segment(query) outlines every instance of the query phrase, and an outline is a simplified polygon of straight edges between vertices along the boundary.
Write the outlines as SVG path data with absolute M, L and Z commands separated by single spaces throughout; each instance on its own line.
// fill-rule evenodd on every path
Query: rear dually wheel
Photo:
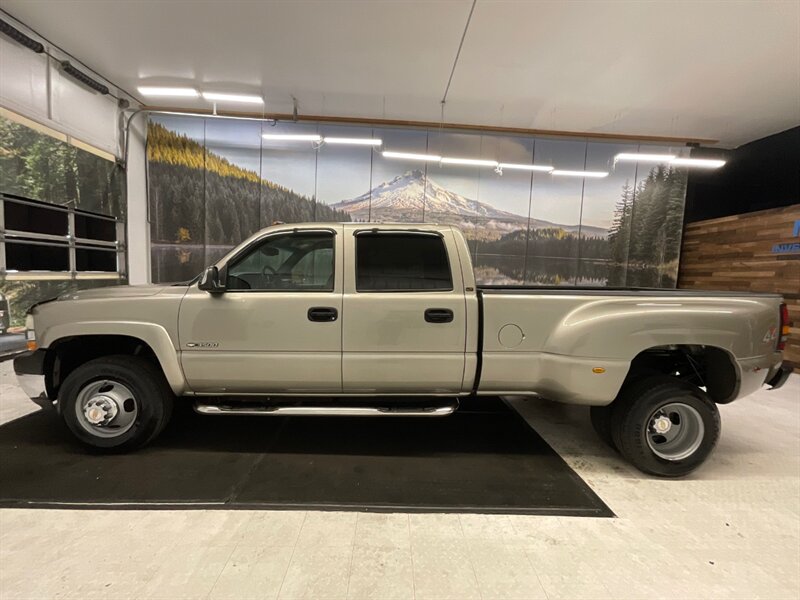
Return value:
M 701 465 L 708 457 L 718 441 L 721 429 L 720 416 L 716 405 L 703 390 L 689 383 L 667 376 L 654 376 L 636 382 L 624 388 L 613 404 L 611 420 L 611 434 L 615 445 L 626 459 L 643 472 L 664 477 L 678 477 L 686 475 Z

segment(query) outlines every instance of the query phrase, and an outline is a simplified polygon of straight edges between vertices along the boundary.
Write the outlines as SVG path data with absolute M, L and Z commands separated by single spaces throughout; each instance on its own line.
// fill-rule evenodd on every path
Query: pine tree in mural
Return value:
M 4 192 L 62 205 L 66 205 L 125 218 L 124 188 L 124 175 L 120 167 L 114 163 L 13 121 L 0 117 L 0 189 Z
M 621 197 L 615 207 L 613 224 L 609 230 L 609 234 L 608 238 L 611 258 L 616 263 L 625 263 L 627 259 L 630 231 L 630 226 L 633 198 L 633 189 L 627 180 L 623 187 Z
M 612 263 L 609 274 L 609 285 L 618 286 L 670 287 L 675 285 L 677 272 L 686 185 L 686 172 L 662 166 L 652 169 L 646 178 L 633 189 L 627 181 L 615 208 L 615 214 L 608 240 Z

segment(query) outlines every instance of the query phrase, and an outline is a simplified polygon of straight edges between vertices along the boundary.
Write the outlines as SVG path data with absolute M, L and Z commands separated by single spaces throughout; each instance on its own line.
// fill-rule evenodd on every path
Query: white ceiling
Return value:
M 444 116 L 446 122 L 561 130 L 711 138 L 730 148 L 800 124 L 800 1 L 537 1 L 523 2 L 478 0 L 448 95 Z M 253 92 L 264 94 L 267 112 L 291 112 L 294 95 L 303 114 L 439 121 L 441 101 L 471 5 L 471 0 L 296 1 L 276 2 L 239 1 L 1 0 L 0 7 L 135 96 L 137 85 L 190 85 L 210 91 Z M 203 101 L 169 101 L 175 107 L 208 107 Z

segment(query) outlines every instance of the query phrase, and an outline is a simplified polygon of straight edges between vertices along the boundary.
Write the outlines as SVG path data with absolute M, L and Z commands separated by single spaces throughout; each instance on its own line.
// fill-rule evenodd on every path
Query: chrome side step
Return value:
M 386 417 L 439 417 L 453 414 L 458 408 L 459 404 L 457 400 L 449 404 L 433 406 L 377 406 L 293 405 L 262 405 L 242 403 L 241 405 L 221 404 L 211 404 L 196 402 L 193 409 L 198 413 L 205 415 L 237 415 L 260 416 L 303 416 Z

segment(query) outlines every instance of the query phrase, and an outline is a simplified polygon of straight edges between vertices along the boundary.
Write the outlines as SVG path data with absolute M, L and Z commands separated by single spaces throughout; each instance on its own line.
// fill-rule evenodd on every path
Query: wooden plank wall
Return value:
M 786 349 L 785 358 L 793 363 L 796 372 L 800 372 L 800 251 L 795 247 L 791 252 L 781 253 L 774 251 L 776 244 L 799 244 L 800 238 L 794 235 L 795 222 L 800 220 L 800 203 L 791 206 L 691 223 L 685 226 L 679 272 L 678 287 L 718 290 L 782 293 L 788 306 L 790 319 L 793 323 Z

